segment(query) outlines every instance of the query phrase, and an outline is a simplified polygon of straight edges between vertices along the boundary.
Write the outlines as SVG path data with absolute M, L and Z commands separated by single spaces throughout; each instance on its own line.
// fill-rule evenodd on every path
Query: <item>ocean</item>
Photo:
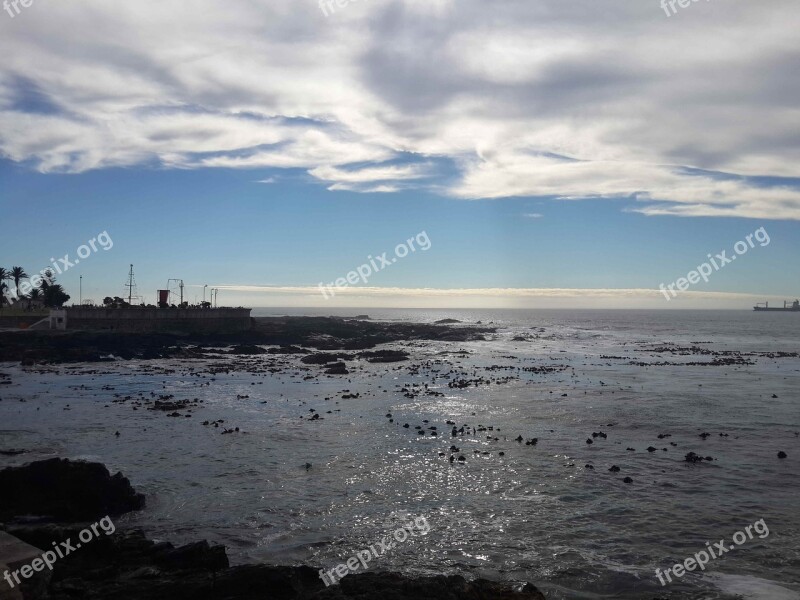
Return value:
M 382 321 L 429 322 L 447 319 L 499 328 L 483 342 L 412 341 L 387 345 L 411 353 L 410 361 L 384 364 L 348 359 L 349 375 L 324 375 L 322 367 L 300 363 L 300 355 L 215 356 L 206 360 L 119 361 L 31 367 L 0 363 L 13 382 L 0 388 L 0 448 L 25 448 L 28 454 L 0 457 L 0 467 L 56 456 L 99 461 L 125 474 L 149 502 L 145 511 L 118 519 L 118 525 L 141 526 L 152 538 L 180 543 L 204 539 L 226 545 L 234 563 L 307 564 L 329 569 L 382 540 L 417 516 L 431 525 L 426 534 L 410 536 L 371 562 L 369 569 L 395 570 L 414 575 L 453 574 L 535 584 L 550 598 L 800 598 L 800 315 L 743 311 L 518 310 L 256 309 L 252 316 L 365 314 Z M 728 551 L 664 585 L 657 575 L 721 541 Z M 142 403 L 162 395 L 198 402 L 172 419 Z M 704 460 L 686 462 L 691 451 Z

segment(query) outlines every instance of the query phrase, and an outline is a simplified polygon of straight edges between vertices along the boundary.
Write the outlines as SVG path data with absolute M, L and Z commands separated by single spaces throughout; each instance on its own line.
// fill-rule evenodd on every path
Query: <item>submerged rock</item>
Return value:
M 699 463 L 703 461 L 714 461 L 713 457 L 709 456 L 703 457 L 698 455 L 694 452 L 690 452 L 685 455 L 684 461 L 690 463 Z
M 371 363 L 388 363 L 401 362 L 409 360 L 409 354 L 402 350 L 378 350 L 376 351 L 363 352 L 358 355 L 360 358 L 364 358 Z
M 328 365 L 325 371 L 325 374 L 336 375 L 345 375 L 350 374 L 344 362 L 339 362 L 331 365 Z

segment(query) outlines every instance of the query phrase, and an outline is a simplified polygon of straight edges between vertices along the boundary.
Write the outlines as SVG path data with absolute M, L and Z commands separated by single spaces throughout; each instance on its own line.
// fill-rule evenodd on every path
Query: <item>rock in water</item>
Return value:
M 61 521 L 88 521 L 142 509 L 145 503 L 144 495 L 136 493 L 129 481 L 120 473 L 112 476 L 103 464 L 55 458 L 31 463 L 20 467 L 10 467 L 0 471 L 0 521 L 23 515 L 48 516 Z

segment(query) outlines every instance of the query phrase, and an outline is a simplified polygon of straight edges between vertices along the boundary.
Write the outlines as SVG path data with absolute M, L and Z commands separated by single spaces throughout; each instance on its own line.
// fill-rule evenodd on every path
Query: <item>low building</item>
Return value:
M 62 330 L 66 329 L 67 318 L 66 313 L 66 309 L 51 309 L 50 312 L 49 319 L 50 329 Z

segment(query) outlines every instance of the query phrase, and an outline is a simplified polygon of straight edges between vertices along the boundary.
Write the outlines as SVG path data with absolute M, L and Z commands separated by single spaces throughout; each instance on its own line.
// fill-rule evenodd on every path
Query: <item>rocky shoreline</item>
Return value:
M 397 573 L 371 572 L 347 575 L 338 584 L 326 587 L 315 568 L 304 566 L 245 565 L 231 567 L 224 547 L 210 545 L 204 541 L 176 547 L 169 543 L 149 540 L 141 529 L 116 530 L 112 534 L 100 535 L 89 544 L 55 562 L 52 573 L 45 571 L 45 585 L 33 585 L 33 580 L 25 580 L 20 588 L 10 589 L 5 581 L 0 580 L 0 599 L 10 592 L 21 592 L 24 599 L 67 600 L 77 598 L 96 600 L 111 598 L 118 600 L 251 600 L 333 600 L 379 598 L 410 600 L 425 598 L 433 600 L 544 600 L 544 596 L 530 583 L 513 587 L 482 579 L 467 581 L 461 576 L 443 576 L 412 578 Z M 143 509 L 144 497 L 133 489 L 121 473 L 112 476 L 102 464 L 52 459 L 0 470 L 0 514 L 6 522 L 0 530 L 37 549 L 46 549 L 65 540 L 76 540 L 91 520 Z
M 332 317 L 276 317 L 272 318 L 254 318 L 252 330 L 230 334 L 130 333 L 107 331 L 12 331 L 0 332 L 0 361 L 21 362 L 24 366 L 39 363 L 97 362 L 116 359 L 204 358 L 208 352 L 224 347 L 244 353 L 259 353 L 259 346 L 278 346 L 270 350 L 275 353 L 308 353 L 312 350 L 368 350 L 384 343 L 419 340 L 456 341 L 484 340 L 486 335 L 496 332 L 494 328 L 479 326 L 452 326 L 446 324 L 391 323 Z

